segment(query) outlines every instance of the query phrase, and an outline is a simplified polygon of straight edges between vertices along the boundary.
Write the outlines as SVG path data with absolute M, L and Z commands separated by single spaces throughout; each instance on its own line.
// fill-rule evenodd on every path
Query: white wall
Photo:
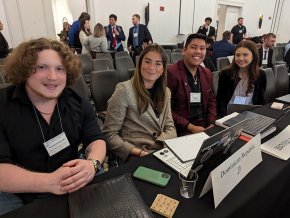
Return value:
M 34 37 L 45 36 L 56 38 L 56 34 L 62 29 L 62 20 L 65 16 L 70 23 L 78 18 L 81 12 L 86 11 L 86 1 L 88 4 L 88 11 L 91 15 L 92 19 L 91 21 L 92 27 L 98 22 L 108 26 L 108 18 L 109 14 L 113 13 L 117 15 L 118 19 L 117 23 L 123 26 L 127 38 L 129 29 L 132 25 L 131 18 L 134 13 L 140 14 L 141 18 L 141 23 L 144 23 L 144 10 L 146 5 L 150 2 L 150 19 L 148 27 L 152 35 L 155 42 L 162 43 L 179 42 L 177 37 L 178 31 L 179 7 L 179 0 L 172 1 L 162 0 L 124 0 L 120 1 L 112 0 L 12 0 L 0 0 L 0 18 L 4 25 L 4 30 L 2 31 L 10 46 L 14 47 L 24 40 Z M 245 19 L 245 25 L 252 36 L 261 35 L 270 31 L 272 22 L 269 18 L 273 16 L 275 3 L 277 0 L 264 2 L 266 3 L 261 5 L 261 0 L 182 0 L 181 20 L 180 33 L 185 34 L 197 31 L 198 27 L 204 23 L 205 16 L 212 17 L 213 21 L 212 25 L 216 27 L 216 16 L 218 3 L 222 3 L 239 6 L 243 6 L 242 15 Z M 289 40 L 290 32 L 289 24 L 288 13 L 290 6 L 290 0 L 284 0 L 279 26 L 277 18 L 277 42 L 284 42 Z M 258 29 L 258 20 L 262 13 L 264 17 L 262 29 Z M 159 11 L 160 6 L 165 6 L 165 11 Z M 31 12 L 32 5 L 38 9 Z M 193 11 L 195 12 L 193 17 Z
M 290 4 L 290 0 L 284 0 L 283 8 L 282 11 L 280 19 L 280 22 L 278 17 L 277 23 L 278 21 L 279 23 L 279 25 L 277 29 L 277 42 L 282 42 L 284 43 L 289 41 L 290 39 L 290 25 L 289 14 Z
M 52 9 L 51 1 L 49 0 L 44 1 L 34 0 L 1 0 L 0 6 L 2 11 L 4 9 L 5 13 L 5 17 L 7 22 L 7 26 L 9 30 L 9 34 L 6 38 L 8 42 L 11 41 L 11 47 L 15 47 L 24 40 L 28 40 L 32 38 L 45 37 L 55 38 L 55 28 Z M 32 6 L 38 9 L 34 10 L 32 14 Z
M 12 43 L 10 38 L 11 38 L 10 36 L 9 27 L 7 22 L 5 10 L 4 9 L 3 0 L 0 0 L 0 20 L 2 21 L 3 25 L 3 30 L 1 31 L 7 41 L 9 45 L 9 47 L 12 47 Z
M 245 0 L 245 3 L 243 11 L 244 23 L 246 27 L 248 32 L 250 32 L 250 36 L 259 36 L 264 34 L 270 32 L 272 21 L 273 20 L 268 17 L 272 17 L 275 4 L 275 1 L 268 1 L 264 3 L 261 3 L 261 0 Z M 259 18 L 263 13 L 263 20 L 262 27 L 260 30 L 258 27 Z
M 132 25 L 131 19 L 133 14 L 138 13 L 141 17 L 141 23 L 145 24 L 144 12 L 145 14 L 145 8 L 149 2 L 150 6 L 150 18 L 149 22 L 148 27 L 152 35 L 154 42 L 162 43 L 163 42 L 175 42 L 178 31 L 178 15 L 179 1 L 152 0 L 137 0 L 139 1 L 125 0 L 120 1 L 112 0 L 93 0 L 89 2 L 94 14 L 94 19 L 91 23 L 97 24 L 98 22 L 104 25 L 108 25 L 109 15 L 112 13 L 117 15 L 118 19 L 117 24 L 122 26 L 124 30 L 126 37 L 128 37 L 129 29 Z M 165 6 L 165 11 L 159 11 L 160 6 Z

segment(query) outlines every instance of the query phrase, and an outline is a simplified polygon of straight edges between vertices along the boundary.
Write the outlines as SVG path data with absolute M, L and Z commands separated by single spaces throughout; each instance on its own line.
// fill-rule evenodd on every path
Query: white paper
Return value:
M 290 156 L 290 125 L 288 125 L 284 130 L 277 135 L 261 145 L 261 147 L 262 151 L 275 157 L 279 158 L 283 160 L 288 160 Z
M 209 138 L 209 137 L 206 133 L 202 132 L 201 133 L 197 133 L 193 134 L 166 140 L 164 141 L 169 149 L 176 155 L 184 162 L 188 161 L 193 160 L 196 158 L 197 154 L 199 151 L 202 144 L 205 139 Z
M 214 197 L 215 209 L 220 203 L 248 173 L 258 165 L 262 161 L 261 150 L 260 148 L 261 144 L 261 138 L 259 134 L 253 138 L 225 161 L 216 168 L 210 173 L 212 184 Z

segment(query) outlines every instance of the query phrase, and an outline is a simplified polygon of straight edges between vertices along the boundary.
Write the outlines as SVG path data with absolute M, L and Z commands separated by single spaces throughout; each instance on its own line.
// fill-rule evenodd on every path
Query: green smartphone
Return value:
M 167 173 L 162 172 L 152 169 L 143 166 L 139 166 L 135 171 L 133 175 L 133 177 L 159 186 L 164 187 L 167 185 L 171 177 L 171 175 Z

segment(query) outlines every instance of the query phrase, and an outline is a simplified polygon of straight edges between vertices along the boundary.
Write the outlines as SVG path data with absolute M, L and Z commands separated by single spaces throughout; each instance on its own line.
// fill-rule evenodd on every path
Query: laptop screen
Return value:
M 234 144 L 234 142 L 238 139 L 241 134 L 243 130 L 243 126 L 247 125 L 248 120 L 245 120 L 241 122 L 220 132 L 205 140 L 202 145 L 200 149 L 192 166 L 192 169 L 198 171 L 206 165 L 211 165 L 211 170 L 217 166 L 216 161 L 214 161 L 218 159 L 222 161 L 226 159 L 227 155 L 232 148 Z

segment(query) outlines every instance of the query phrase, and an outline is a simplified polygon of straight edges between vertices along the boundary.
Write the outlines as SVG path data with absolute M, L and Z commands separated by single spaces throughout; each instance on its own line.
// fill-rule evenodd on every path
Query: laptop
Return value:
M 162 149 L 153 153 L 154 156 L 171 168 L 177 172 L 180 172 L 183 176 L 187 177 L 190 170 L 193 169 L 197 171 L 203 167 L 206 163 L 210 162 L 210 160 L 218 158 L 218 159 L 222 159 L 226 157 L 225 155 L 230 151 L 233 145 L 236 140 L 241 134 L 243 130 L 243 126 L 247 124 L 248 120 L 245 120 L 241 122 L 218 133 L 203 141 L 203 142 L 199 150 L 195 159 L 194 160 L 182 163 L 176 155 L 167 148 Z M 182 145 L 180 145 L 180 149 L 182 149 Z
M 223 123 L 224 125 L 229 127 L 234 125 L 244 120 L 249 119 L 249 121 L 246 126 L 244 126 L 243 134 L 249 137 L 251 137 L 255 136 L 260 133 L 261 133 L 271 125 L 275 122 L 275 119 L 249 111 L 244 111 L 236 116 L 228 120 L 227 120 Z
M 286 95 L 285 95 L 278 98 L 276 98 L 276 102 L 277 101 L 288 104 L 290 103 L 290 94 Z
M 235 112 L 240 113 L 241 113 L 245 111 L 250 111 L 260 107 L 262 107 L 262 105 L 257 105 L 241 104 L 228 104 L 227 110 L 227 114 L 231 114 Z

